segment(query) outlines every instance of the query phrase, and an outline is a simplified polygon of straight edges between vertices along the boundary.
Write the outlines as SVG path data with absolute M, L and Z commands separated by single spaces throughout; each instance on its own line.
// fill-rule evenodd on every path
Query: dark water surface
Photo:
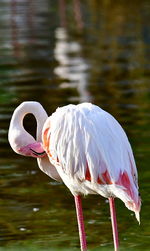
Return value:
M 50 0 L 0 0 L 0 7 L 0 250 L 41 250 L 55 250 L 55 248 L 69 250 L 79 250 L 79 244 L 73 198 L 68 189 L 62 184 L 57 183 L 41 172 L 37 167 L 36 160 L 19 156 L 12 151 L 7 140 L 7 134 L 10 120 L 13 110 L 24 100 L 35 100 L 40 102 L 50 115 L 59 106 L 86 101 L 90 101 L 100 106 L 115 116 L 125 129 L 130 139 L 134 152 L 138 168 L 140 190 L 143 204 L 141 215 L 141 225 L 139 226 L 132 212 L 127 210 L 121 201 L 117 200 L 117 213 L 120 238 L 121 250 L 150 250 L 150 181 L 149 161 L 150 153 L 150 36 L 150 1 L 117 1 L 105 0 L 101 1 L 91 0 L 54 1 Z M 84 214 L 88 245 L 91 250 L 113 250 L 108 204 L 106 200 L 99 196 L 93 195 L 83 199 Z M 25 122 L 27 128 L 34 133 L 35 125 L 33 118 L 28 116 Z

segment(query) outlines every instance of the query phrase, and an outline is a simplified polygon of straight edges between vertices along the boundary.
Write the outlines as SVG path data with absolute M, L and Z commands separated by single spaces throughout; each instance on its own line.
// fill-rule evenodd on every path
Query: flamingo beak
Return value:
M 30 149 L 33 153 L 34 154 L 38 157 L 44 157 L 42 156 L 46 154 L 46 152 L 45 151 L 41 152 L 37 152 L 31 148 Z
M 29 156 L 37 158 L 41 158 L 45 156 L 46 154 L 46 152 L 44 150 L 41 142 L 35 142 L 31 144 L 29 144 L 19 149 L 19 153 L 26 156 Z

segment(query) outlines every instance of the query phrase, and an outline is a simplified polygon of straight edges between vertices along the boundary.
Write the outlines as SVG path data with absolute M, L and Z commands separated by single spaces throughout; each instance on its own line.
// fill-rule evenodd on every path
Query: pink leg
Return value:
M 83 215 L 82 208 L 81 197 L 79 194 L 78 196 L 74 196 L 76 209 L 77 219 L 78 223 L 79 235 L 80 239 L 81 251 L 87 251 L 86 237 L 85 233 L 84 224 Z
M 113 235 L 114 245 L 114 249 L 115 251 L 119 251 L 119 247 L 118 234 L 117 224 L 116 215 L 115 207 L 114 198 L 110 197 L 109 199 L 110 211 L 112 226 Z

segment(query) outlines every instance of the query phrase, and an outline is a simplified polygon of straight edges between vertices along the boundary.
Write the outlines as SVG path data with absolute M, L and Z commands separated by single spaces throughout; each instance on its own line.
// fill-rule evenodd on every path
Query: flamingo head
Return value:
M 9 142 L 13 150 L 17 153 L 21 155 L 33 157 L 37 158 L 41 158 L 45 156 L 46 154 L 46 153 L 43 148 L 42 143 L 35 140 L 29 133 L 24 130 L 20 131 L 15 129 L 9 131 Z
M 37 158 L 41 158 L 45 156 L 46 154 L 44 150 L 41 141 L 42 143 L 42 136 L 41 138 L 43 125 L 48 116 L 43 108 L 40 104 L 40 103 L 32 101 L 28 101 L 20 104 L 15 110 L 13 114 L 11 119 L 10 124 L 8 135 L 8 139 L 11 146 L 13 150 L 17 153 L 25 156 L 29 156 Z M 23 122 L 25 116 L 30 113 L 33 114 L 37 122 L 37 140 L 29 133 L 28 133 L 24 127 Z
M 46 156 L 46 152 L 44 150 L 42 146 L 42 143 L 40 142 L 33 142 L 35 143 L 27 144 L 27 145 L 22 147 L 18 149 L 18 153 L 22 155 L 29 156 L 37 158 L 41 158 L 45 156 Z

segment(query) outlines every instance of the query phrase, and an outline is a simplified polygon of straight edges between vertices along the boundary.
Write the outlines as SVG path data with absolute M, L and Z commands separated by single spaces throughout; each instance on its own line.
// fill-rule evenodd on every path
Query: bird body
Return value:
M 127 137 L 124 131 L 116 119 L 107 112 L 95 105 L 88 103 L 83 103 L 78 105 L 70 105 L 57 109 L 46 121 L 43 128 L 43 144 L 44 148 L 47 153 L 51 163 L 55 166 L 60 176 L 73 195 L 84 194 L 84 195 L 96 193 L 101 195 L 107 198 L 112 197 L 118 197 L 124 202 L 127 208 L 135 212 L 139 221 L 140 200 L 138 192 L 137 173 L 136 167 L 131 147 Z
M 94 194 L 99 194 L 109 199 L 111 217 L 115 250 L 118 251 L 119 244 L 118 239 L 117 226 L 115 212 L 114 198 L 118 198 L 122 200 L 127 208 L 135 212 L 138 222 L 141 203 L 138 190 L 138 178 L 136 166 L 130 144 L 124 131 L 115 118 L 107 112 L 95 105 L 88 103 L 84 103 L 77 105 L 69 105 L 59 108 L 49 117 L 41 105 L 37 102 L 28 101 L 23 103 L 17 107 L 13 114 L 10 124 L 8 138 L 11 146 L 16 153 L 27 156 L 36 157 L 41 170 L 52 178 L 58 181 L 62 180 L 74 196 L 75 200 L 81 247 L 82 251 L 87 251 L 80 194 L 81 195 Z M 24 116 L 31 112 L 35 117 L 37 121 L 37 133 L 36 140 L 24 129 L 23 124 Z

